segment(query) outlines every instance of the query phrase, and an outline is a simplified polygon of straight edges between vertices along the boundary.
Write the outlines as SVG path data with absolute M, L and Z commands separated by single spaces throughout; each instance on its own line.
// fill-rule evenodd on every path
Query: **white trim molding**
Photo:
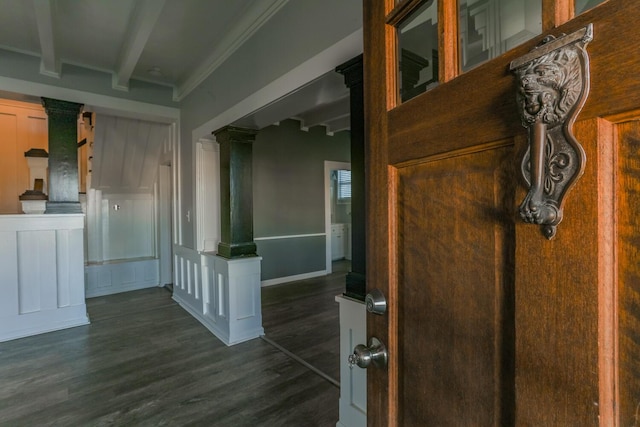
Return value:
M 312 233 L 310 234 L 288 235 L 275 236 L 257 237 L 254 238 L 254 241 L 279 240 L 284 239 L 286 239 L 305 238 L 310 237 L 322 237 L 326 236 L 326 233 Z
M 289 276 L 265 280 L 261 282 L 261 287 L 266 287 L 286 283 L 296 281 L 304 280 L 327 275 L 327 271 L 325 270 L 318 271 Z

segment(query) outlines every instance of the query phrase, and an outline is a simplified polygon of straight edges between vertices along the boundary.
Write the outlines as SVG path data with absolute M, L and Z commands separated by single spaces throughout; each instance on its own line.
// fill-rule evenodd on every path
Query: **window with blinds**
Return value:
M 351 203 L 351 170 L 337 170 L 337 197 L 338 203 Z

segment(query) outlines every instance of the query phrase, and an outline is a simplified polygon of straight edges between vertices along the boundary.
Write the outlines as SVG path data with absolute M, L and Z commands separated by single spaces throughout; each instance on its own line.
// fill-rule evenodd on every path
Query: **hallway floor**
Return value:
M 257 339 L 231 347 L 226 346 L 170 299 L 170 293 L 161 287 L 90 299 L 87 303 L 91 325 L 0 343 L 0 426 L 95 426 L 118 425 L 154 426 L 334 426 L 338 418 L 339 389 L 333 384 L 305 367 L 263 340 Z M 312 279 L 263 289 L 264 324 L 266 336 L 335 378 L 339 378 L 337 303 L 332 299 L 344 289 L 344 270 L 323 278 L 324 286 Z
M 294 282 L 262 288 L 263 325 L 265 332 L 265 336 L 338 382 L 340 377 L 339 342 L 339 306 L 334 297 L 343 293 L 345 289 L 346 275 L 350 268 L 350 261 L 334 261 L 332 268 L 332 274 L 325 276 Z

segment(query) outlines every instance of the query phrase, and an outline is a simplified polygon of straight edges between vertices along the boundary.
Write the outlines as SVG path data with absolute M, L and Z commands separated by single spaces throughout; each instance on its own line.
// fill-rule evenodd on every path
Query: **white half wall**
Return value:
M 71 214 L 57 215 L 0 215 L 0 334 L 0 342 L 23 337 L 81 325 L 89 324 L 85 305 L 83 236 L 84 214 Z
M 226 259 L 210 253 L 200 253 L 194 250 L 180 246 L 174 246 L 174 288 L 173 299 L 225 344 L 229 346 L 259 337 L 264 334 L 261 311 L 260 269 L 261 257 L 255 257 L 237 259 Z

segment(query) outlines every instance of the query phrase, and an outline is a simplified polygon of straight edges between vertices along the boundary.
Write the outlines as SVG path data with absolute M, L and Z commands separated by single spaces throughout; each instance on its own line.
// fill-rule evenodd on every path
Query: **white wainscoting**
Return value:
M 85 303 L 83 238 L 84 214 L 68 214 L 60 215 L 48 214 L 46 215 L 0 215 L 0 342 L 51 331 L 82 325 L 89 324 Z
M 96 264 L 89 264 L 85 267 L 86 283 L 86 297 L 89 298 L 153 287 L 160 285 L 159 278 L 159 260 L 154 258 L 147 259 L 114 261 Z
M 363 302 L 339 295 L 334 299 L 339 303 L 340 325 L 340 384 L 339 417 L 337 427 L 365 427 L 367 423 L 366 413 L 367 409 L 367 392 L 366 370 L 358 367 L 350 368 L 347 363 L 348 356 L 352 353 L 356 344 L 366 344 L 366 308 Z
M 176 245 L 174 249 L 174 286 L 173 299 L 198 320 L 218 338 L 228 346 L 256 338 L 265 333 L 262 327 L 260 281 L 260 257 L 251 257 L 229 260 L 210 253 L 201 253 L 191 249 Z
M 193 315 L 203 311 L 202 292 L 203 291 L 202 282 L 203 277 L 202 270 L 202 257 L 197 251 L 174 244 L 174 272 L 173 299 Z

